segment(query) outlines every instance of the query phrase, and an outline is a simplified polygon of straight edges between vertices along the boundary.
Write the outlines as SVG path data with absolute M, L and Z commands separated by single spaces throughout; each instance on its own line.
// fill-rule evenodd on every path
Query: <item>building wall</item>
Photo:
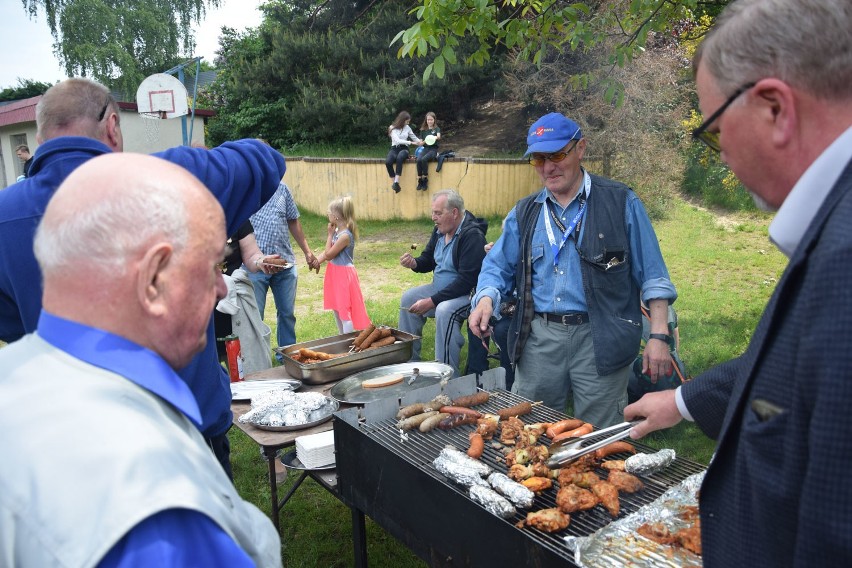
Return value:
M 0 127 L 0 153 L 2 153 L 0 160 L 0 188 L 5 187 L 15 182 L 17 177 L 22 171 L 22 164 L 15 153 L 16 146 L 20 143 L 24 143 L 29 146 L 31 153 L 34 153 L 37 146 L 35 134 L 36 134 L 35 122 L 29 122 L 10 126 Z M 16 142 L 22 134 L 25 138 L 25 142 Z
M 542 184 L 534 168 L 524 160 L 500 160 L 473 158 L 455 158 L 445 161 L 441 172 L 435 173 L 436 163 L 429 163 L 429 191 L 416 191 L 416 164 L 411 160 L 405 165 L 400 182 L 402 190 L 399 194 L 393 193 L 383 159 L 288 157 L 284 179 L 301 209 L 319 214 L 325 214 L 329 202 L 342 195 L 352 195 L 357 218 L 376 220 L 401 219 L 415 219 L 429 216 L 432 193 L 441 189 L 456 189 L 465 200 L 465 208 L 480 217 L 504 216 L 519 199 L 541 188 Z M 586 167 L 594 171 L 597 165 L 594 161 L 584 160 Z

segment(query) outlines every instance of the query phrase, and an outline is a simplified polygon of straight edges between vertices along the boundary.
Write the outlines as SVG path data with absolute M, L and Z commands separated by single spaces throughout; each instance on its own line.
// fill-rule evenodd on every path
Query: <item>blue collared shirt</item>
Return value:
M 442 290 L 446 288 L 458 278 L 459 274 L 453 263 L 452 255 L 453 245 L 459 234 L 464 222 L 464 216 L 461 222 L 457 228 L 449 242 L 445 242 L 445 235 L 438 235 L 433 252 L 433 256 L 435 263 L 435 268 L 433 272 L 433 283 L 435 290 Z
M 252 561 L 236 542 L 207 516 L 198 512 L 185 509 L 170 509 L 150 516 L 134 527 L 111 549 L 99 563 L 100 567 L 137 566 L 180 567 L 190 565 L 217 566 L 255 566 Z M 185 415 L 197 426 L 202 422 L 199 408 L 189 388 L 163 359 L 152 351 L 117 335 L 56 316 L 42 310 L 38 322 L 38 335 L 54 347 L 89 364 L 117 374 L 168 402 Z
M 534 200 L 543 204 L 532 240 L 533 263 L 540 262 L 549 269 L 532 271 L 532 293 L 534 311 L 559 314 L 588 311 L 582 284 L 581 261 L 572 236 L 558 255 L 557 270 L 553 270 L 553 254 L 544 226 L 544 215 L 549 215 L 546 199 L 552 202 L 556 214 L 564 225 L 568 225 L 579 210 L 579 194 L 563 209 L 548 190 L 544 188 Z M 672 303 L 678 295 L 669 277 L 652 225 L 638 196 L 629 192 L 625 208 L 625 221 L 628 231 L 632 277 L 640 289 L 642 300 L 665 299 Z M 519 260 L 521 239 L 515 207 L 507 216 L 503 232 L 485 258 L 472 305 L 476 305 L 483 296 L 491 297 L 493 307 L 510 298 L 515 285 L 515 273 Z M 585 224 L 581 224 L 580 237 L 582 241 Z M 499 319 L 499 312 L 495 310 L 494 316 Z M 558 237 L 559 230 L 554 227 Z
M 288 221 L 297 220 L 300 216 L 298 209 L 287 185 L 282 182 L 271 199 L 250 218 L 254 228 L 255 236 L 258 246 L 264 254 L 279 254 L 284 259 L 291 263 L 296 262 L 291 245 Z

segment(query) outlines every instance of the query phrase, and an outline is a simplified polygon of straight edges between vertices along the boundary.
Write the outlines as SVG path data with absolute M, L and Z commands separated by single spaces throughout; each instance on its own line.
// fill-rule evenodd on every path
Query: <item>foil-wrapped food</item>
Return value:
M 471 499 L 484 507 L 491 513 L 502 518 L 509 518 L 515 515 L 516 511 L 511 502 L 490 488 L 478 485 L 470 486 L 469 492 Z
M 296 393 L 290 390 L 274 389 L 252 398 L 251 409 L 239 418 L 239 422 L 272 427 L 297 426 L 315 421 L 327 415 L 329 411 L 330 399 L 324 395 L 316 392 Z
M 493 489 L 513 503 L 516 507 L 527 508 L 532 507 L 535 493 L 520 483 L 514 481 L 507 476 L 498 472 L 494 472 L 489 475 L 487 480 Z
M 455 483 L 467 487 L 478 485 L 488 487 L 488 483 L 483 479 L 478 471 L 452 461 L 445 456 L 439 456 L 433 461 L 433 465 L 437 471 Z
M 483 478 L 489 475 L 493 471 L 490 467 L 480 461 L 470 457 L 465 453 L 450 445 L 442 449 L 438 457 L 442 458 L 466 467 L 475 471 Z
M 659 471 L 669 466 L 674 460 L 676 456 L 674 449 L 663 449 L 653 454 L 647 454 L 639 453 L 630 457 L 625 460 L 624 467 L 625 471 L 631 474 L 638 475 L 650 475 Z

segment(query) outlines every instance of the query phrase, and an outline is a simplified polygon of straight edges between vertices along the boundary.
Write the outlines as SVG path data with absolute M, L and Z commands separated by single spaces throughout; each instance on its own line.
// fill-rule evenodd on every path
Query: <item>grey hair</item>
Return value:
M 464 205 L 464 201 L 461 195 L 453 189 L 443 189 L 433 194 L 432 198 L 432 202 L 436 201 L 439 196 L 447 196 L 447 205 L 446 203 L 447 211 L 457 207 L 463 217 L 465 212 Z
M 111 112 L 119 113 L 117 104 L 107 88 L 98 82 L 85 78 L 72 78 L 61 82 L 48 89 L 37 104 L 36 111 L 37 135 L 44 141 L 64 135 L 78 135 L 97 139 L 99 134 L 99 123 L 103 116 Z
M 706 63 L 708 71 L 717 80 L 720 91 L 732 93 L 742 85 L 768 77 L 778 78 L 793 86 L 826 99 L 845 100 L 852 96 L 852 4 L 849 0 L 736 0 L 725 8 L 695 54 L 693 69 L 696 73 L 700 63 Z
M 43 274 L 87 264 L 113 274 L 124 274 L 127 260 L 137 251 L 159 240 L 167 240 L 179 254 L 186 246 L 189 236 L 185 199 L 180 185 L 160 184 L 155 179 L 142 182 L 136 182 L 109 197 L 96 202 L 91 207 L 72 215 L 63 215 L 58 221 L 48 224 L 40 223 L 34 241 L 35 254 Z

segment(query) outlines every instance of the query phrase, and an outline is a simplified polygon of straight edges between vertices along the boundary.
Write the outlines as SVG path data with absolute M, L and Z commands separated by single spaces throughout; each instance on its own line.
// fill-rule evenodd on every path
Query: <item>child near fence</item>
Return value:
M 367 314 L 358 276 L 354 264 L 354 250 L 357 228 L 354 216 L 354 206 L 349 195 L 333 200 L 329 205 L 327 214 L 329 219 L 325 249 L 316 259 L 321 263 L 328 261 L 324 281 L 324 309 L 333 311 L 338 330 L 341 334 L 368 327 L 371 322 Z

